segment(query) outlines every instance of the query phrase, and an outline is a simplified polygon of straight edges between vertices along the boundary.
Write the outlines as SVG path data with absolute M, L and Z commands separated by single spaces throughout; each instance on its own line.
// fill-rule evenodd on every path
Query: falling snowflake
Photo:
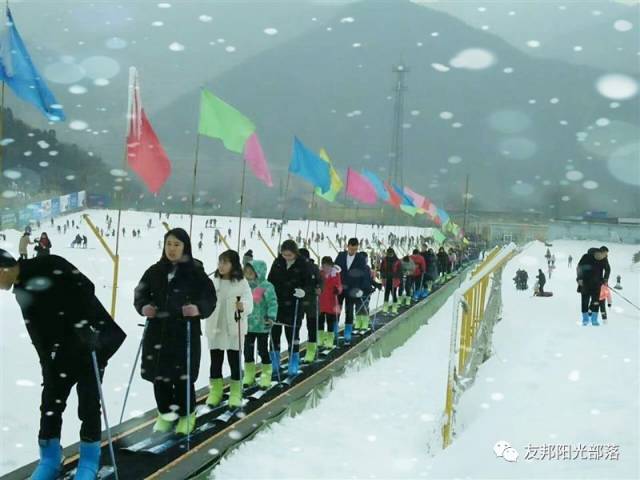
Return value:
M 539 41 L 535 40 L 530 40 L 525 44 L 531 48 L 537 48 L 541 46 L 541 44 Z
M 185 50 L 185 46 L 182 44 L 178 42 L 174 42 L 170 44 L 168 48 L 172 51 L 177 52 L 183 51 Z
M 211 16 L 203 14 L 198 17 L 199 21 L 206 23 L 210 22 L 214 19 Z
M 266 28 L 265 30 L 264 28 L 264 33 L 271 36 L 276 35 L 278 34 L 278 30 L 275 28 Z

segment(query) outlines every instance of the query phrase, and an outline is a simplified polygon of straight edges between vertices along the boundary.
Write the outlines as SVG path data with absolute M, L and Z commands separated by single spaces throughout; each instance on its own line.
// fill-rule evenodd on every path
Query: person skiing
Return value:
M 168 432 L 175 428 L 176 433 L 186 435 L 195 428 L 195 383 L 198 377 L 201 355 L 201 329 L 200 320 L 209 316 L 216 306 L 216 292 L 212 282 L 206 274 L 201 262 L 193 257 L 190 237 L 184 229 L 175 228 L 164 234 L 164 245 L 160 260 L 145 271 L 134 292 L 134 307 L 139 314 L 147 318 L 143 339 L 141 371 L 142 378 L 152 383 L 158 412 L 153 432 Z M 187 343 L 190 349 L 190 371 L 186 369 Z M 189 404 L 187 404 L 186 386 L 190 387 Z M 190 337 L 187 337 L 187 321 L 190 325 Z
M 571 268 L 572 266 L 573 258 L 570 254 L 568 257 L 568 267 Z
M 290 353 L 288 373 L 290 377 L 297 375 L 299 368 L 299 333 L 304 313 L 302 302 L 305 296 L 309 294 L 313 285 L 312 276 L 307 263 L 300 255 L 296 241 L 290 239 L 283 241 L 280 250 L 280 255 L 273 261 L 267 280 L 274 285 L 278 301 L 278 309 L 277 324 L 273 326 L 271 332 L 272 342 L 270 354 L 274 372 L 278 372 L 280 367 L 280 348 L 281 344 L 282 324 L 287 324 L 284 329 Z
M 75 478 L 79 480 L 95 479 L 100 464 L 101 414 L 99 383 L 102 379 L 108 361 L 123 343 L 126 335 L 114 321 L 96 297 L 94 284 L 79 270 L 65 259 L 56 255 L 46 255 L 17 261 L 5 250 L 0 249 L 0 289 L 7 290 L 12 288 L 40 362 L 42 375 L 42 386 L 40 426 L 38 435 L 39 462 L 30 479 L 35 480 L 55 480 L 60 475 L 63 460 L 60 442 L 63 414 L 70 391 L 75 385 L 78 397 L 78 416 L 81 421 L 79 455 L 79 460 Z
M 401 307 L 403 304 L 408 307 L 411 303 L 411 300 L 413 288 L 413 274 L 417 267 L 409 256 L 404 256 L 401 261 L 401 281 L 399 293 L 399 303 Z
M 344 302 L 345 316 L 344 341 L 350 344 L 352 337 L 355 309 L 360 300 L 370 287 L 370 276 L 366 262 L 366 259 L 362 252 L 358 252 L 359 244 L 358 239 L 354 237 L 349 239 L 347 243 L 347 250 L 339 253 L 333 262 L 341 268 L 341 280 L 343 287 L 343 291 L 339 299 L 341 307 Z
M 397 290 L 400 285 L 401 273 L 401 264 L 393 248 L 389 247 L 386 252 L 386 256 L 382 259 L 379 270 L 381 279 L 384 287 L 384 294 L 383 313 L 389 313 L 390 309 L 393 314 L 396 314 L 398 310 L 397 294 Z M 389 301 L 390 294 L 392 297 L 392 303 L 390 308 Z
M 418 249 L 414 249 L 412 255 L 409 257 L 414 264 L 415 265 L 415 269 L 412 275 L 412 283 L 414 291 L 414 297 L 417 302 L 423 290 L 424 278 L 426 274 L 427 267 L 426 266 L 426 262 L 424 258 L 420 253 Z
M 334 342 L 337 330 L 337 322 L 340 315 L 341 309 L 339 301 L 339 297 L 343 290 L 340 273 L 341 270 L 339 266 L 335 265 L 331 257 L 325 255 L 321 262 L 322 269 L 320 273 L 322 285 L 322 290 L 319 297 L 319 305 L 320 309 L 318 325 L 318 340 L 320 345 L 331 350 L 334 346 Z
M 24 232 L 20 239 L 19 244 L 19 250 L 20 260 L 24 260 L 28 259 L 28 246 L 35 243 L 30 240 L 30 236 L 31 232 L 30 229 Z
M 83 235 L 82 238 L 82 245 L 84 249 L 86 249 L 88 244 L 88 239 L 86 235 Z
M 546 283 L 546 277 L 541 269 L 540 270 L 539 268 L 537 277 L 538 283 L 537 295 L 539 296 L 543 296 L 544 292 L 544 286 Z
M 251 287 L 253 300 L 253 310 L 248 319 L 248 332 L 245 337 L 244 346 L 244 355 L 245 367 L 243 384 L 251 386 L 255 381 L 256 370 L 255 359 L 255 346 L 256 342 L 261 362 L 261 374 L 259 386 L 264 389 L 270 387 L 273 371 L 269 351 L 269 334 L 272 324 L 276 321 L 278 306 L 274 286 L 266 280 L 267 270 L 266 262 L 259 260 L 253 260 L 244 265 L 244 275 Z
M 309 294 L 303 299 L 303 306 L 306 319 L 306 324 L 308 335 L 305 357 L 302 359 L 303 363 L 311 363 L 315 360 L 317 351 L 317 331 L 318 305 L 318 297 L 321 291 L 321 283 L 320 272 L 318 267 L 310 256 L 309 250 L 305 248 L 300 248 L 299 253 L 308 263 L 308 267 L 311 277 L 311 288 Z
M 449 257 L 444 248 L 445 247 L 440 247 L 437 255 L 438 265 L 438 270 L 441 276 L 446 276 L 448 269 L 449 261 Z
M 599 300 L 600 307 L 600 311 L 602 316 L 603 323 L 607 323 L 607 312 L 606 307 L 611 308 L 612 304 L 612 298 L 611 291 L 607 283 L 603 283 L 601 286 Z
M 46 232 L 42 232 L 40 238 L 37 243 L 35 247 L 36 252 L 36 256 L 50 255 L 50 250 L 52 246 L 51 241 L 50 241 Z
M 242 261 L 243 266 L 245 266 L 251 262 L 252 262 L 254 257 L 253 255 L 253 251 L 251 249 L 247 251 L 246 252 L 243 256 Z
M 217 295 L 217 304 L 213 313 L 206 321 L 206 334 L 210 351 L 211 364 L 210 369 L 210 391 L 206 401 L 208 406 L 216 406 L 221 403 L 223 394 L 223 365 L 225 350 L 231 371 L 229 407 L 237 408 L 242 406 L 242 386 L 240 350 L 248 329 L 247 321 L 248 317 L 253 311 L 253 298 L 251 288 L 244 275 L 239 255 L 235 250 L 226 250 L 218 256 L 218 267 L 214 276 L 214 284 Z
M 610 266 L 607 258 L 608 254 L 608 248 L 604 246 L 599 248 L 591 248 L 582 257 L 578 263 L 576 270 L 576 279 L 578 286 L 577 292 L 581 294 L 581 303 L 582 323 L 584 327 L 590 323 L 594 326 L 599 326 L 598 319 L 600 307 L 600 292 L 602 284 L 608 284 L 608 280 L 610 275 Z

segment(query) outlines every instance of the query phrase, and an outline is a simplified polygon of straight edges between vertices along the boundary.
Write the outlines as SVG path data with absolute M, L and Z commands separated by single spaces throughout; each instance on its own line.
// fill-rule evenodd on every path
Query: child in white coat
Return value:
M 232 250 L 227 250 L 219 256 L 217 269 L 213 281 L 217 296 L 217 303 L 214 312 L 206 321 L 206 334 L 208 338 L 211 359 L 210 376 L 210 392 L 206 402 L 209 406 L 216 406 L 221 403 L 223 395 L 223 379 L 222 368 L 225 350 L 231 371 L 229 407 L 240 407 L 242 403 L 242 394 L 240 350 L 247 332 L 247 320 L 253 309 L 253 299 L 250 286 L 243 274 L 243 270 L 238 253 Z

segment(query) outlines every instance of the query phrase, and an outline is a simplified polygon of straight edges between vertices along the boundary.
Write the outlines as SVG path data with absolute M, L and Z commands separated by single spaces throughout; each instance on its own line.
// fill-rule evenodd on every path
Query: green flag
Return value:
M 254 124 L 237 110 L 220 99 L 207 90 L 202 90 L 201 97 L 199 126 L 198 128 L 199 134 L 215 138 L 221 139 L 227 149 L 239 153 L 244 151 L 245 144 L 256 128 Z
M 440 245 L 442 245 L 446 239 L 446 237 L 441 231 L 437 229 L 433 229 L 432 236 L 436 242 Z

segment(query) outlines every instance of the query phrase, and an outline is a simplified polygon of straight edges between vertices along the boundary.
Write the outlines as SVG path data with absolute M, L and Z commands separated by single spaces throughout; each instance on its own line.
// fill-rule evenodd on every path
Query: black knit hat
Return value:
M 253 260 L 253 252 L 251 249 L 247 251 L 244 255 L 244 257 L 252 258 Z
M 3 249 L 0 249 L 0 268 L 10 268 L 14 267 L 17 263 L 16 259 L 7 251 Z

